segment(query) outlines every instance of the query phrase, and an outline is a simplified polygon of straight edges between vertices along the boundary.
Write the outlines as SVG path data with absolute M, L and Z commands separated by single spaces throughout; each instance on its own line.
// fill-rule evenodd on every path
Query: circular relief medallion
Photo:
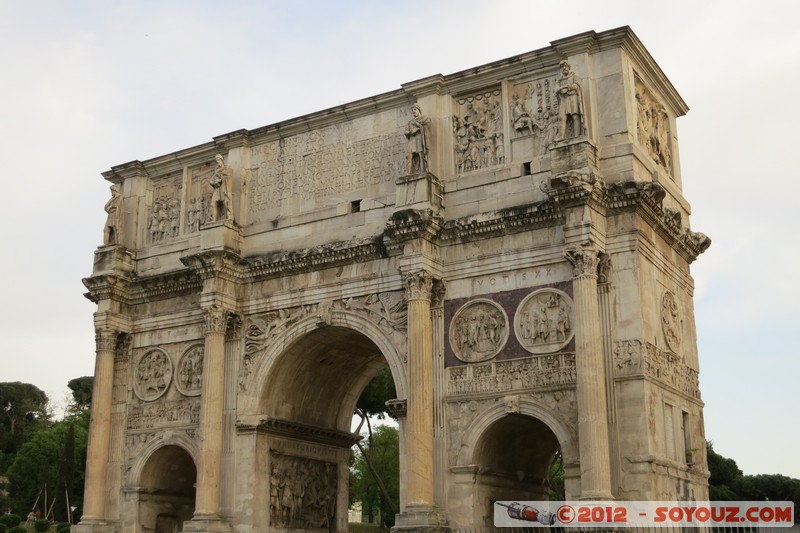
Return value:
M 674 352 L 679 352 L 681 342 L 680 323 L 680 317 L 676 298 L 672 292 L 667 291 L 662 295 L 661 306 L 661 317 L 662 327 L 666 343 L 670 350 Z
M 134 378 L 134 391 L 139 398 L 145 401 L 151 401 L 159 398 L 165 393 L 172 379 L 172 364 L 168 355 L 162 349 L 154 349 L 145 353 L 140 359 L 135 369 Z
M 457 311 L 451 322 L 449 330 L 449 338 L 451 347 L 455 355 L 459 360 L 470 363 L 485 361 L 494 357 L 503 349 L 508 338 L 509 330 L 507 315 L 499 305 L 489 299 L 476 299 L 467 303 Z
M 178 391 L 187 396 L 196 396 L 201 393 L 202 383 L 204 349 L 203 345 L 194 345 L 187 349 L 181 357 L 177 365 L 176 378 L 176 387 Z
M 555 352 L 565 347 L 573 337 L 573 302 L 567 294 L 559 290 L 547 288 L 535 291 L 526 297 L 520 304 L 516 313 L 514 327 L 517 338 L 521 345 L 528 351 L 535 354 L 542 354 Z

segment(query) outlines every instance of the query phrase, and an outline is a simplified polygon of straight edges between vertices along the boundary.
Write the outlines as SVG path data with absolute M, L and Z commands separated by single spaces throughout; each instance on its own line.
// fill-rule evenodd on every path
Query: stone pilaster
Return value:
M 222 439 L 223 435 L 222 427 L 223 415 L 225 375 L 225 337 L 227 326 L 228 312 L 220 307 L 212 306 L 204 310 L 204 328 L 205 340 L 203 366 L 203 376 L 199 426 L 200 440 L 195 513 L 192 521 L 213 521 L 219 518 Z
M 118 332 L 108 327 L 101 326 L 96 329 L 96 359 L 92 397 L 92 405 L 88 444 L 84 506 L 81 524 L 105 523 L 106 483 L 108 471 L 109 447 L 111 431 L 111 410 L 113 387 L 114 361 Z
M 581 480 L 581 499 L 612 499 L 611 491 L 605 365 L 601 333 L 601 320 L 598 302 L 598 267 L 600 254 L 591 244 L 567 251 L 564 255 L 574 268 L 573 286 L 575 307 L 576 382 Z
M 431 300 L 431 318 L 433 361 L 433 434 L 434 458 L 434 499 L 437 506 L 443 506 L 446 501 L 446 481 L 447 455 L 445 428 L 445 417 L 443 396 L 446 389 L 446 376 L 444 364 L 444 310 L 445 282 L 440 280 L 434 280 L 432 287 Z

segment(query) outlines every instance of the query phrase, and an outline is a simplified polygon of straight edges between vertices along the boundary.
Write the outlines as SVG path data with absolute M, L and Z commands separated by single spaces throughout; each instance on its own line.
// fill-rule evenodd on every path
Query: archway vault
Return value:
M 288 420 L 325 428 L 349 431 L 354 407 L 360 393 L 366 385 L 380 370 L 389 365 L 399 398 L 406 397 L 406 374 L 402 348 L 397 345 L 400 334 L 391 335 L 361 314 L 338 310 L 331 313 L 329 321 L 323 322 L 319 317 L 311 316 L 299 321 L 282 333 L 280 342 L 269 343 L 253 370 L 254 384 L 251 398 L 240 404 L 240 416 L 256 415 L 260 417 Z

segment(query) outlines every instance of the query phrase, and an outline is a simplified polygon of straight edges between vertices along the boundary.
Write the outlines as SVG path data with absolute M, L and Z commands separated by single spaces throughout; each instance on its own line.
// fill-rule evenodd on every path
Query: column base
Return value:
M 426 505 L 407 505 L 405 510 L 396 516 L 396 522 L 394 527 L 392 527 L 392 532 L 405 533 L 424 532 L 429 533 L 436 532 L 449 533 L 450 529 L 446 513 L 443 509 L 438 508 Z
M 115 533 L 116 529 L 116 523 L 111 523 L 101 520 L 94 520 L 91 519 L 87 520 L 82 520 L 77 524 L 72 526 L 70 530 L 71 533 Z
M 183 531 L 187 533 L 230 533 L 232 530 L 229 524 L 217 516 L 202 516 L 198 517 L 195 517 L 190 520 L 183 523 Z

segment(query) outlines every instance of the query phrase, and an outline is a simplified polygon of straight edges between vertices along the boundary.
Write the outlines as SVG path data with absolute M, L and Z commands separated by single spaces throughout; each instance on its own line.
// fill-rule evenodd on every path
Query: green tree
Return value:
M 377 374 L 368 384 L 362 392 L 357 402 L 356 407 L 357 412 L 362 413 L 367 416 L 375 416 L 379 419 L 384 419 L 387 414 L 386 401 L 396 398 L 397 395 L 390 369 L 386 367 Z
M 72 392 L 73 402 L 71 406 L 71 410 L 76 412 L 88 409 L 91 405 L 93 386 L 93 376 L 82 376 L 84 377 L 74 378 L 68 382 L 68 386 Z
M 70 497 L 70 504 L 81 507 L 82 502 L 88 428 L 88 413 L 69 417 L 35 433 L 21 448 L 7 472 L 11 505 L 16 509 L 30 510 L 40 495 L 38 506 L 44 514 L 48 510 L 54 498 L 63 497 L 68 490 Z M 46 485 L 48 493 L 47 510 L 44 506 L 43 491 Z
M 14 459 L 15 454 L 19 451 L 23 444 L 36 430 L 46 426 L 50 416 L 47 411 L 48 399 L 45 393 L 32 384 L 17 382 L 0 383 L 0 472 L 4 472 Z
M 734 491 L 734 487 L 741 478 L 743 474 L 736 463 L 733 459 L 725 458 L 714 451 L 712 441 L 707 441 L 707 462 L 710 473 L 709 484 L 709 498 L 713 501 L 729 501 L 739 499 Z
M 383 482 L 389 498 L 395 502 L 399 500 L 399 436 L 397 427 L 382 425 L 376 427 L 373 433 L 371 443 L 364 447 L 364 452 L 358 451 L 351 471 L 350 482 L 350 502 L 361 501 L 362 509 L 372 522 L 379 513 L 381 526 L 390 527 L 394 525 L 395 511 L 391 503 L 386 500 L 374 479 L 371 470 L 374 470 Z M 372 465 L 372 469 L 368 466 L 367 456 Z

